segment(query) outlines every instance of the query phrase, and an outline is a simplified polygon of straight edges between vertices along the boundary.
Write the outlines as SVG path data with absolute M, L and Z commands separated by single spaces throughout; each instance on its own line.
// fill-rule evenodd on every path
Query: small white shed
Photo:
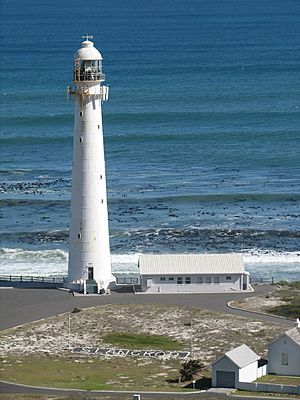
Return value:
M 141 285 L 142 291 L 148 293 L 190 293 L 213 292 L 240 291 L 249 289 L 249 273 L 245 271 L 242 254 L 228 253 L 230 254 L 147 254 L 139 256 L 139 266 Z
M 212 364 L 212 386 L 216 387 L 233 388 L 237 387 L 238 382 L 251 382 L 255 380 L 263 374 L 259 368 L 260 357 L 247 346 L 244 344 L 236 348 L 227 352 Z
M 272 342 L 270 344 L 268 348 L 268 373 L 272 374 L 285 375 L 300 376 L 300 330 L 297 326 L 287 331 Z

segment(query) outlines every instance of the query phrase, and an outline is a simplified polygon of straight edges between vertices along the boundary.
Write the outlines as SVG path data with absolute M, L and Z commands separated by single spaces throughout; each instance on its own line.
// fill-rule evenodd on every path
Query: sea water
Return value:
M 66 98 L 66 87 L 72 83 L 73 56 L 86 32 L 93 34 L 95 44 L 104 57 L 103 69 L 110 87 L 110 98 L 103 109 L 110 234 L 113 272 L 136 273 L 138 256 L 142 253 L 175 253 L 238 252 L 243 254 L 247 269 L 254 275 L 279 279 L 300 279 L 300 131 L 300 59 L 299 54 L 300 22 L 300 4 L 298 0 L 223 0 L 172 0 L 156 1 L 120 0 L 80 2 L 76 0 L 29 0 L 2 0 L 1 79 L 1 227 L 0 274 L 25 275 L 66 275 L 70 202 L 74 100 Z

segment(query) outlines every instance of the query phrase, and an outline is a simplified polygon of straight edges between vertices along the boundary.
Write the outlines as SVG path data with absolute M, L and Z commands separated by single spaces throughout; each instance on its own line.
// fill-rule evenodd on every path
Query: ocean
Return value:
M 137 262 L 140 253 L 173 253 L 238 252 L 243 254 L 247 270 L 257 277 L 294 280 L 300 278 L 300 6 L 299 0 L 170 0 L 158 1 L 120 0 L 80 2 L 76 0 L 3 0 L 1 8 L 2 22 L 1 57 L 1 149 L 0 186 L 1 225 L 0 274 L 50 276 L 61 276 L 67 273 L 68 232 L 70 216 L 70 200 L 74 101 L 67 99 L 66 89 L 72 82 L 73 56 L 86 32 L 93 35 L 95 44 L 103 56 L 103 68 L 110 91 L 110 98 L 103 109 L 110 234 L 113 272 L 127 274 L 138 273 Z

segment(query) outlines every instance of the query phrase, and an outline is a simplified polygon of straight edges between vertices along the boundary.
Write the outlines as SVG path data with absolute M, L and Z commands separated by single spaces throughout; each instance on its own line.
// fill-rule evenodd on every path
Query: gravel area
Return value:
M 192 307 L 160 305 L 110 305 L 95 306 L 77 312 L 62 314 L 39 321 L 3 331 L 0 337 L 0 352 L 1 356 L 10 355 L 42 354 L 55 355 L 67 355 L 73 347 L 82 346 L 109 347 L 103 343 L 103 336 L 108 333 L 115 332 L 128 332 L 165 335 L 178 340 L 183 343 L 183 349 L 189 351 L 192 343 L 193 356 L 203 362 L 208 364 L 221 354 L 243 343 L 249 346 L 261 356 L 265 356 L 268 343 L 286 330 L 286 326 L 279 324 L 248 319 L 241 317 Z M 94 357 L 89 354 L 83 357 Z

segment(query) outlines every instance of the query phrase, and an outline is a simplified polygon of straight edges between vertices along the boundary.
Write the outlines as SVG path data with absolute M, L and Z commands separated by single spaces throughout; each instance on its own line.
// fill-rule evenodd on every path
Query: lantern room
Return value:
M 74 82 L 103 81 L 105 80 L 105 76 L 102 73 L 102 57 L 99 51 L 94 47 L 94 43 L 89 40 L 93 36 L 85 36 L 86 40 L 81 43 L 81 47 L 76 53 L 74 57 Z

